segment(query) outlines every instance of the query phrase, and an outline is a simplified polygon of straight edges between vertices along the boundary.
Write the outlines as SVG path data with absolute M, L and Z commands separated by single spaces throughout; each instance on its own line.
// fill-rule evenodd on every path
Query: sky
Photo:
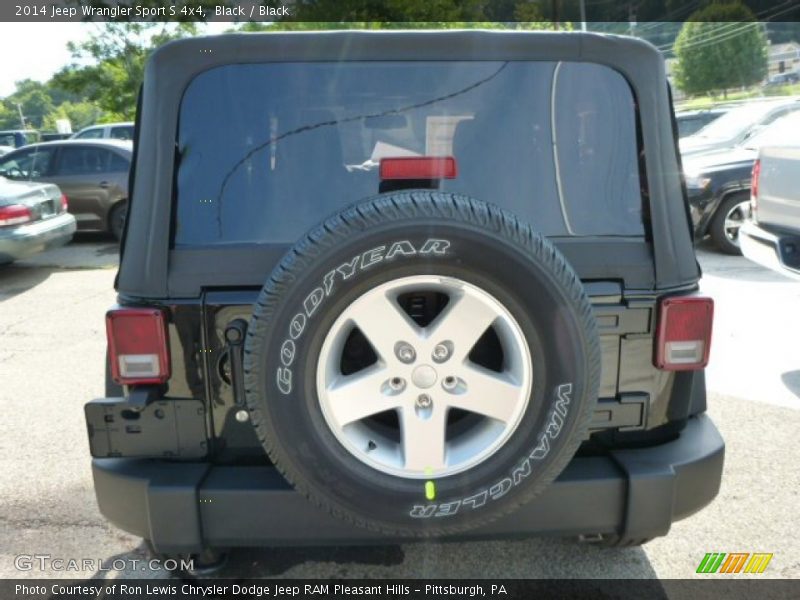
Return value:
M 0 56 L 4 57 L 0 65 L 0 98 L 5 97 L 14 92 L 16 81 L 27 78 L 44 82 L 63 66 L 73 61 L 66 47 L 69 41 L 79 42 L 85 40 L 99 24 L 89 23 L 18 23 L 2 22 L 0 26 Z M 233 25 L 229 22 L 206 24 L 208 34 L 219 33 Z

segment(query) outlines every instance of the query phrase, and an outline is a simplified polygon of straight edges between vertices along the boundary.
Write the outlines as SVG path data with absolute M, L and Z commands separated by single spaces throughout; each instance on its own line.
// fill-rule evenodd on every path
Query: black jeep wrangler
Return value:
M 556 534 L 606 544 L 636 544 L 667 533 L 671 523 L 708 505 L 719 489 L 725 444 L 705 412 L 704 368 L 708 360 L 713 305 L 696 294 L 700 273 L 694 254 L 670 97 L 662 59 L 653 47 L 635 39 L 580 33 L 429 31 L 229 35 L 172 42 L 156 52 L 147 66 L 137 118 L 129 212 L 116 287 L 120 304 L 108 312 L 108 395 L 85 406 L 100 512 L 121 528 L 146 539 L 157 552 L 182 555 L 246 545 L 374 543 L 421 538 L 488 538 Z

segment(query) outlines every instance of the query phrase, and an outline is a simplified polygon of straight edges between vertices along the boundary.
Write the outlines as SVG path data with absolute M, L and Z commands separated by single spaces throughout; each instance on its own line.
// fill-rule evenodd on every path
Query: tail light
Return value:
M 65 194 L 62 194 L 60 199 L 61 207 L 62 212 L 66 212 L 68 209 L 68 200 Z
M 34 220 L 33 215 L 29 207 L 22 205 L 16 204 L 12 205 L 0 207 L 0 227 L 7 226 L 17 225 L 29 222 Z
M 166 382 L 170 376 L 170 360 L 165 315 L 163 310 L 148 308 L 124 308 L 109 311 L 106 316 L 106 327 L 113 379 L 118 383 L 128 385 Z
M 753 221 L 757 221 L 757 209 L 759 189 L 759 181 L 761 168 L 760 159 L 757 159 L 753 165 L 751 177 L 751 198 L 750 202 L 751 208 L 751 213 Z
M 708 363 L 712 331 L 713 311 L 713 299 L 704 297 L 679 297 L 662 299 L 659 306 L 655 359 L 655 366 L 660 369 L 674 371 L 703 369 Z
M 425 179 L 454 179 L 457 175 L 457 169 L 455 157 L 396 157 L 396 158 L 383 158 L 380 163 L 380 177 L 381 181 L 392 180 Z

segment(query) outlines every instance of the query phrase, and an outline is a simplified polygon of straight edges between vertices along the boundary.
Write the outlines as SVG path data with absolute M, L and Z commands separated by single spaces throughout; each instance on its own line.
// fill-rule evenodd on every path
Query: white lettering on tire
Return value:
M 435 516 L 451 516 L 457 513 L 461 507 L 476 509 L 485 505 L 488 500 L 496 500 L 504 496 L 532 473 L 531 461 L 541 461 L 549 454 L 551 443 L 560 435 L 572 396 L 573 388 L 572 382 L 558 385 L 555 391 L 556 401 L 547 425 L 539 438 L 539 442 L 511 471 L 510 476 L 505 477 L 475 494 L 465 498 L 436 504 L 414 505 L 408 515 L 413 518 L 429 518 Z
M 313 288 L 303 301 L 301 310 L 290 320 L 288 328 L 288 337 L 283 341 L 279 352 L 281 365 L 277 367 L 276 384 L 282 394 L 286 395 L 291 394 L 293 377 L 292 366 L 295 358 L 296 342 L 304 333 L 308 321 L 331 294 L 338 278 L 345 281 L 381 262 L 390 261 L 398 257 L 408 257 L 418 255 L 426 255 L 445 256 L 451 244 L 448 240 L 430 238 L 425 241 L 419 250 L 408 240 L 396 241 L 389 245 L 378 246 L 356 256 L 327 273 L 319 286 Z

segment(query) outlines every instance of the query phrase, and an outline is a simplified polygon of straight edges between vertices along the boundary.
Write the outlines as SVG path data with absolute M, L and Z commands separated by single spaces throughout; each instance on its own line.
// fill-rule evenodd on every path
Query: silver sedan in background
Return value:
M 19 182 L 0 177 L 0 264 L 8 263 L 54 247 L 63 245 L 70 241 L 76 229 L 76 220 L 67 210 L 67 200 L 56 185 L 31 182 Z

